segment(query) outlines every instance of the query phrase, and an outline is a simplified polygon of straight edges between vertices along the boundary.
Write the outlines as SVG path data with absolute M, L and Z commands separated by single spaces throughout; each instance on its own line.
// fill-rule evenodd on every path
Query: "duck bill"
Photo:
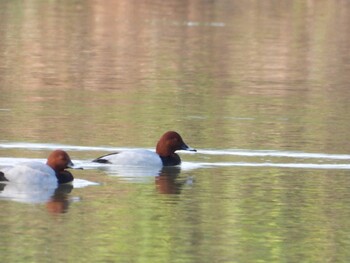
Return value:
M 84 168 L 80 167 L 75 166 L 73 162 L 71 161 L 67 164 L 67 168 L 77 170 L 84 170 L 82 169 Z
M 72 161 L 69 161 L 67 165 L 67 168 L 75 169 L 74 164 Z
M 181 148 L 181 150 L 192 151 L 193 152 L 197 152 L 197 150 L 188 146 L 189 145 L 183 144 Z

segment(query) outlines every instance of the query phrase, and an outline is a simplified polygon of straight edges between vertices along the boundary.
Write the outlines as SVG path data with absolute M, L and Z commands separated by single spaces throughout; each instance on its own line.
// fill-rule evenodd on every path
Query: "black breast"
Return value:
M 163 166 L 175 166 L 181 164 L 181 160 L 179 156 L 180 155 L 174 154 L 173 155 L 167 156 L 166 157 L 160 156 L 161 160 L 162 160 Z
M 56 171 L 56 176 L 59 184 L 63 184 L 68 183 L 73 181 L 74 179 L 73 175 L 69 172 L 67 171 L 63 171 L 58 173 Z

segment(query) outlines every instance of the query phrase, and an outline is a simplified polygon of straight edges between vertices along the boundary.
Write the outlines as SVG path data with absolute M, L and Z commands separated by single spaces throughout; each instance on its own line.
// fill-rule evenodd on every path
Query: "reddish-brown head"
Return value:
M 61 150 L 54 150 L 49 156 L 47 160 L 47 165 L 48 165 L 54 170 L 57 172 L 60 172 L 67 168 L 73 167 L 73 164 L 69 156 L 65 151 Z
M 181 137 L 177 132 L 173 131 L 169 131 L 164 134 L 163 135 L 158 142 L 156 147 L 156 151 L 160 156 L 164 157 L 172 155 L 175 151 L 179 150 L 196 151 L 196 150 L 191 148 L 186 145 Z

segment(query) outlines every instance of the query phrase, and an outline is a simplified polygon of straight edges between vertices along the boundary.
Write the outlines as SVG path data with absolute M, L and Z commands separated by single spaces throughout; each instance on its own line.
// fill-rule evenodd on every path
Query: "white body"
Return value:
M 12 183 L 23 184 L 29 184 L 45 186 L 49 186 L 56 187 L 58 184 L 55 172 L 51 167 L 43 163 L 37 162 L 28 162 L 24 163 L 21 163 L 13 167 L 5 169 L 4 173 L 7 180 Z
M 153 167 L 162 167 L 163 165 L 161 159 L 157 153 L 148 150 L 140 149 L 137 149 L 133 150 L 128 150 L 120 152 L 120 153 L 108 155 L 101 158 L 102 159 L 106 160 L 113 164 L 120 165 L 128 166 Z

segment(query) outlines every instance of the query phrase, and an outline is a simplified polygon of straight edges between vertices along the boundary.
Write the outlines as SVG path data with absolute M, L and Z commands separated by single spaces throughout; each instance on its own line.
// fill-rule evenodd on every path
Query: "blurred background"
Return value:
M 58 189 L 42 202 L 34 202 L 22 194 L 19 203 L 10 198 L 0 201 L 2 234 L 0 252 L 5 262 L 286 262 L 350 262 L 349 210 L 350 129 L 350 2 L 345 0 L 246 0 L 190 0 L 186 1 L 130 0 L 106 1 L 93 0 L 51 1 L 32 0 L 18 1 L 0 1 L 0 167 L 23 158 L 46 158 L 51 148 L 59 147 L 67 150 L 74 160 L 81 163 L 120 147 L 153 149 L 161 135 L 168 130 L 177 130 L 188 145 L 199 150 L 197 154 L 180 154 L 185 164 L 181 169 L 161 172 L 155 177 L 133 181 L 119 173 L 96 169 L 74 171 L 74 176 L 102 184 L 84 188 Z

